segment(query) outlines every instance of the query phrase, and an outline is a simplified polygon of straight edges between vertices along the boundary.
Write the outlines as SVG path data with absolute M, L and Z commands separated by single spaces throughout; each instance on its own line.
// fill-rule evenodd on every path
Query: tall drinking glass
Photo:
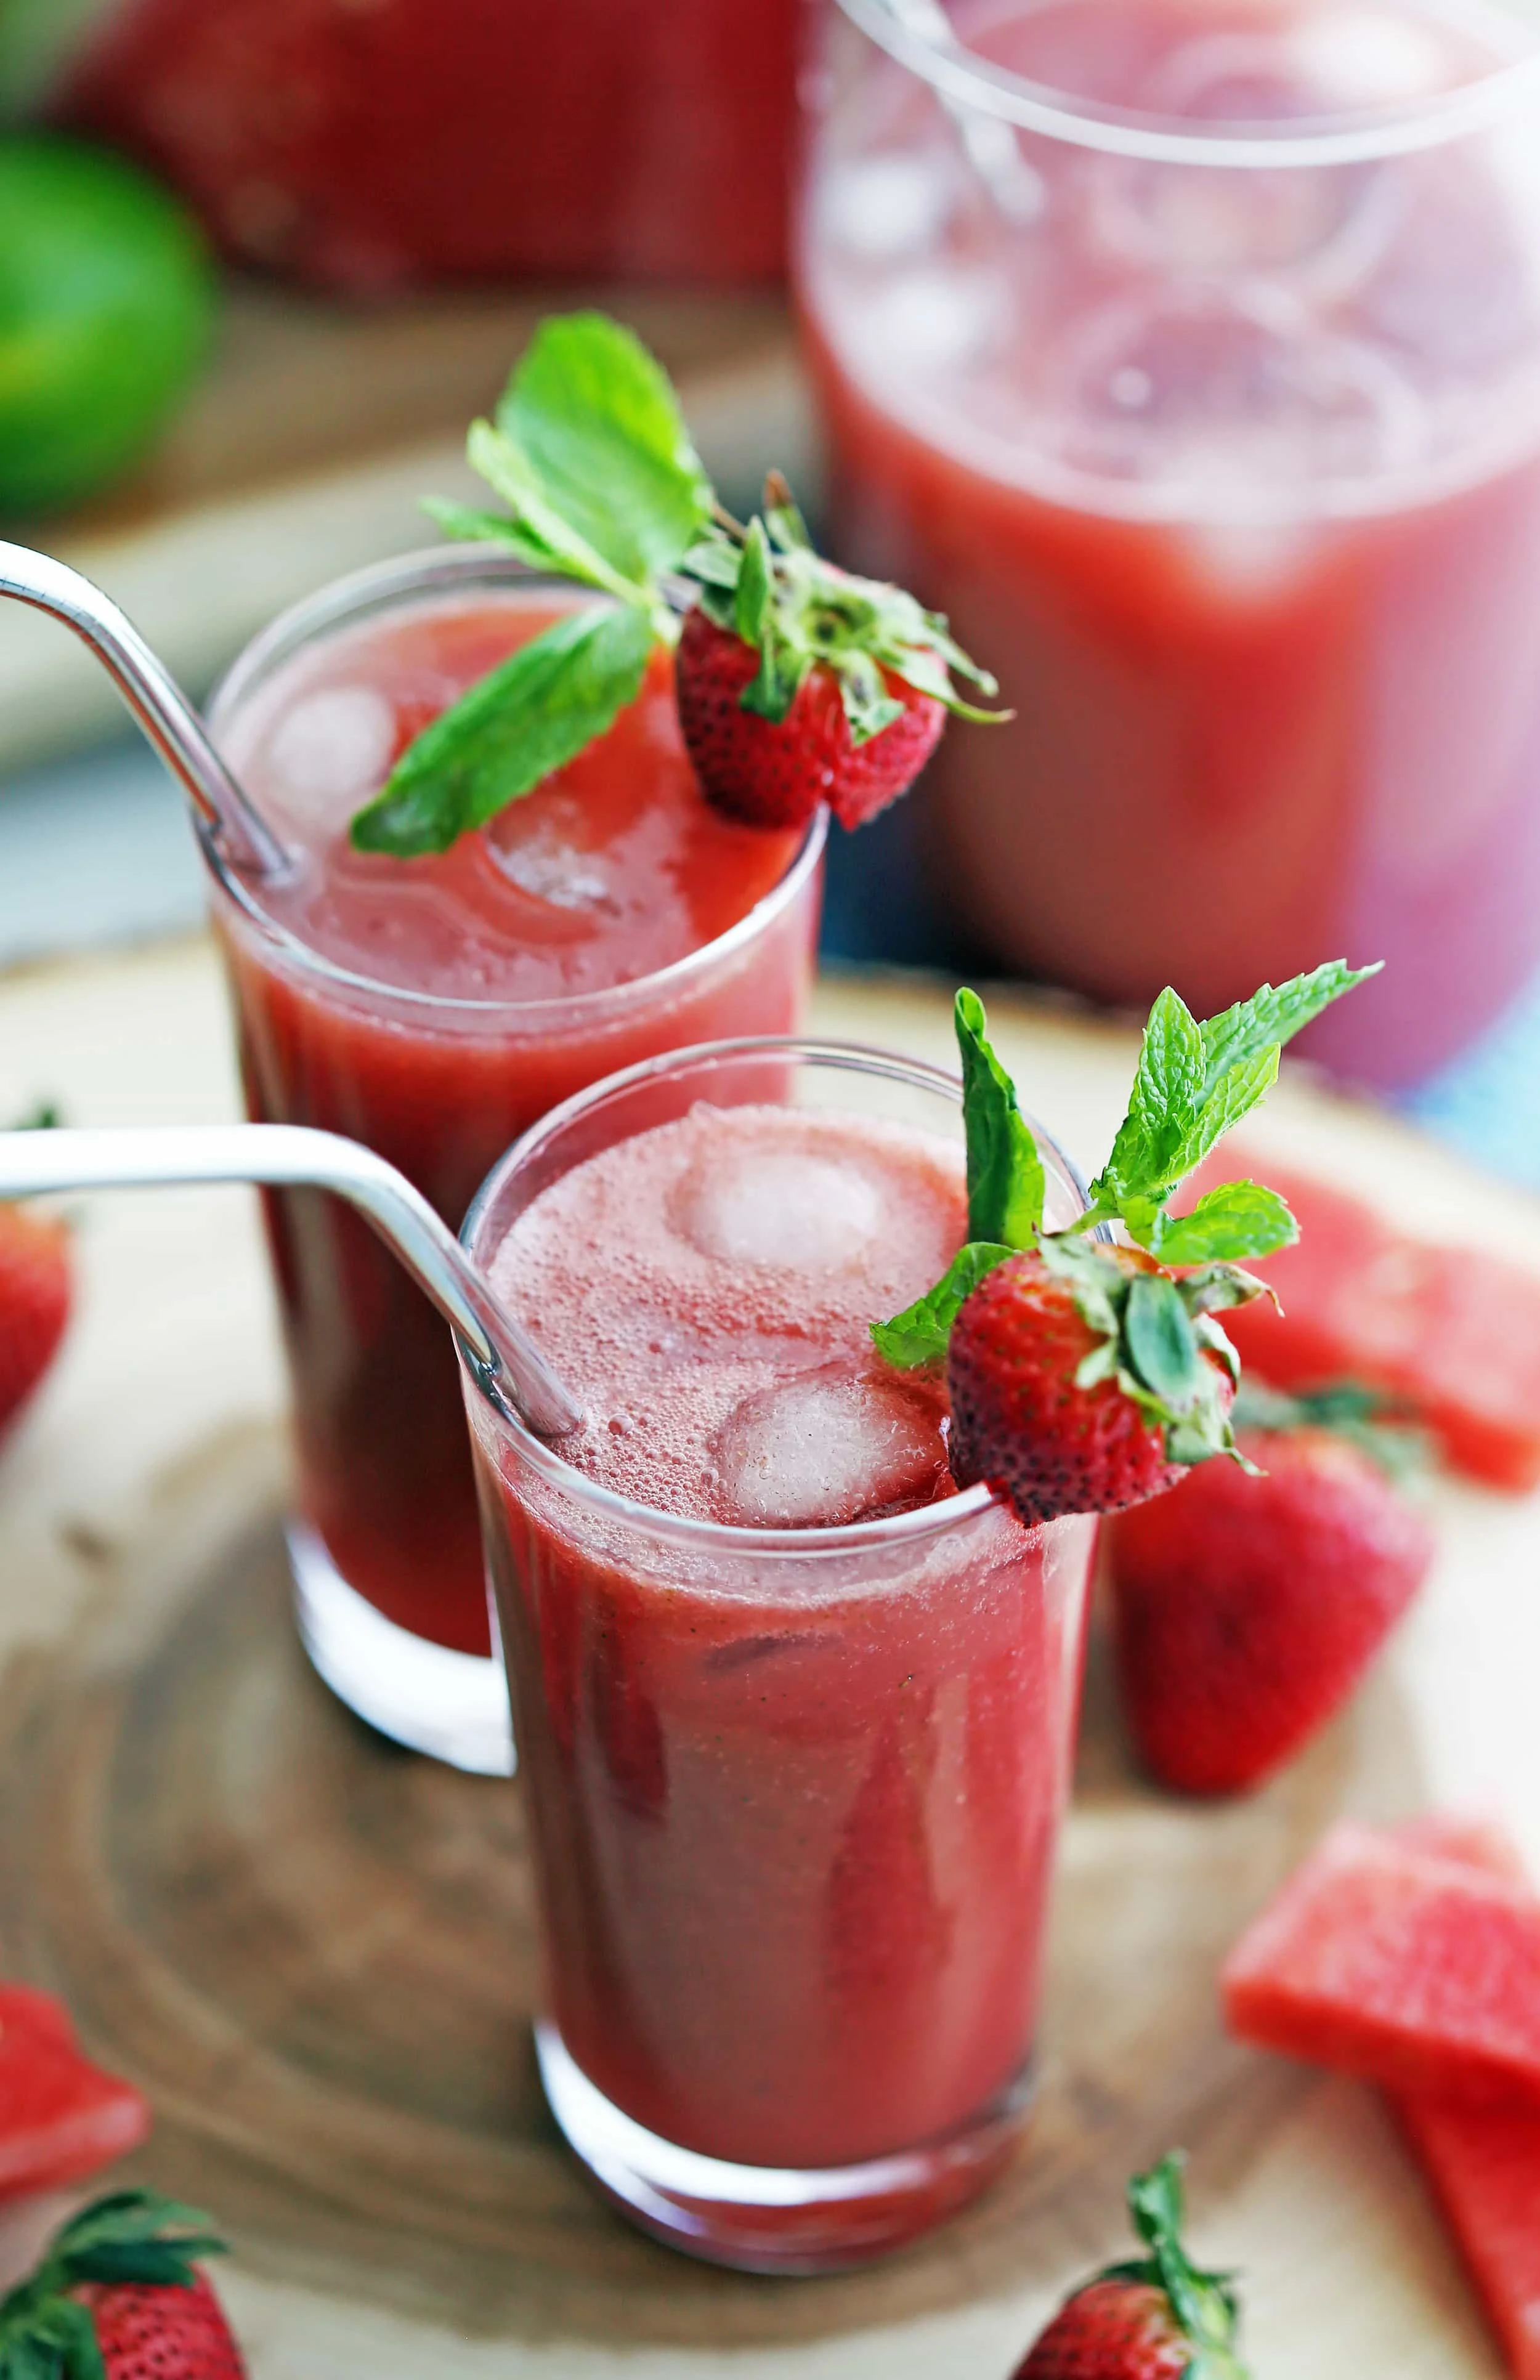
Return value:
M 1204 1014 L 1341 948 L 1388 961 L 1384 978 L 1312 1027 L 1308 1048 L 1340 1071 L 1377 1086 L 1405 1085 L 1447 1060 L 1503 1009 L 1540 965 L 1540 53 L 1532 18 L 1473 0 L 825 0 L 799 239 L 802 302 L 832 450 L 831 494 L 843 557 L 915 587 L 998 674 L 1018 715 L 1012 727 L 949 742 L 930 774 L 926 824 L 933 859 L 972 930 L 1013 965 L 1116 1002 L 1143 1004 L 1170 980 Z
M 342 582 L 279 618 L 235 665 L 212 705 L 213 735 L 296 857 L 287 879 L 258 884 L 235 873 L 205 837 L 213 915 L 231 978 L 249 1110 L 254 1120 L 317 1125 L 365 1143 L 400 1168 L 455 1229 L 495 1157 L 547 1110 L 619 1065 L 721 1031 L 784 1031 L 798 1023 L 816 938 L 823 824 L 805 836 L 766 836 L 717 819 L 700 797 L 679 738 L 665 663 L 604 741 L 490 827 L 438 856 L 405 861 L 352 852 L 346 827 L 406 740 L 471 682 L 575 601 L 570 585 L 541 581 L 489 548 L 420 554 Z M 439 1318 L 356 1215 L 321 1192 L 297 1190 L 263 1194 L 293 1385 L 299 1470 L 298 1512 L 289 1534 L 299 1626 L 314 1664 L 343 1701 L 396 1740 L 470 1769 L 505 1771 L 511 1759 L 505 1684 L 492 1650 L 469 1455 L 450 1340 Z
M 750 2269 L 806 2272 L 862 2260 L 916 2234 L 982 2189 L 1011 2152 L 1027 2114 L 1046 1912 L 1073 1752 L 1093 1519 L 1027 1530 L 983 1488 L 839 1525 L 753 1525 L 685 1514 L 667 1386 L 650 1404 L 637 1459 L 655 1501 L 618 1493 L 498 1413 L 465 1373 L 491 1567 L 511 1678 L 545 1937 L 546 1984 L 536 2045 L 552 2109 L 599 2187 L 643 2227 L 692 2253 Z M 867 1460 L 820 1366 L 819 1266 L 865 1208 L 839 1175 L 901 1126 L 961 1171 L 960 1087 L 944 1074 L 874 1051 L 775 1041 L 684 1051 L 599 1085 L 545 1120 L 493 1171 L 462 1235 L 513 1311 L 554 1312 L 554 1274 L 592 1271 L 591 1238 L 560 1232 L 541 1196 L 642 1148 L 637 1136 L 684 1118 L 702 1168 L 623 1202 L 634 1232 L 584 1311 L 581 1374 L 600 1378 L 589 1427 L 627 1430 L 625 1366 L 644 1366 L 632 1267 L 682 1268 L 664 1299 L 683 1378 L 774 1327 L 791 1329 L 792 1399 L 754 1442 L 750 1491 L 814 1499 Z M 831 1126 L 804 1197 L 791 1160 L 752 1160 L 767 1110 Z M 1067 1224 L 1084 1205 L 1073 1171 L 1043 1135 L 1052 1221 Z M 738 1440 L 735 1418 L 709 1441 L 727 1473 Z M 765 1319 L 790 1277 L 790 1325 Z M 888 1462 L 891 1439 L 878 1422 L 869 1459 Z M 704 1237 L 691 1218 L 706 1195 L 717 1202 Z

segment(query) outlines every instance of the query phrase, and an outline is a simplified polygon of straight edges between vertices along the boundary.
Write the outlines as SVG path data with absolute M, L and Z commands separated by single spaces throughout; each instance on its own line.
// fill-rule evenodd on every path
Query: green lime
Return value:
M 215 309 L 215 279 L 201 235 L 184 209 L 141 172 L 115 157 L 60 138 L 28 136 L 0 140 L 0 513 L 31 513 L 70 504 L 111 480 L 145 449 L 181 397 L 207 352 Z

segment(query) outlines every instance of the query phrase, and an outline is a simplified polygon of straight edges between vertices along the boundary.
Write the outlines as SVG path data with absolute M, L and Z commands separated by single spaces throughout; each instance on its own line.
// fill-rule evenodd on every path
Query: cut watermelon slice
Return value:
M 1301 1223 L 1301 1242 L 1255 1268 L 1277 1289 L 1283 1314 L 1265 1300 L 1224 1318 L 1245 1364 L 1286 1390 L 1351 1378 L 1402 1400 L 1438 1438 L 1450 1464 L 1492 1486 L 1524 1493 L 1540 1482 L 1540 1276 L 1482 1252 L 1420 1244 L 1397 1232 L 1360 1201 L 1314 1180 L 1228 1148 L 1196 1174 L 1184 1197 L 1254 1169 L 1284 1196 Z
M 1264 2047 L 1377 2081 L 1392 2090 L 1540 2107 L 1540 1900 L 1526 1887 L 1356 1825 L 1336 1828 L 1252 1926 L 1225 1964 L 1221 1985 L 1228 2022 L 1240 2037 Z
M 49 1996 L 18 1985 L 0 1985 L 0 2200 L 37 2192 L 80 2180 L 139 2144 L 149 2133 L 151 2119 L 148 2104 L 133 2087 L 96 2068 L 79 2053 L 67 2011 Z
M 1422 2096 L 1399 2099 L 1397 2111 L 1433 2187 L 1517 2380 L 1540 2380 L 1540 2111 L 1470 2108 Z

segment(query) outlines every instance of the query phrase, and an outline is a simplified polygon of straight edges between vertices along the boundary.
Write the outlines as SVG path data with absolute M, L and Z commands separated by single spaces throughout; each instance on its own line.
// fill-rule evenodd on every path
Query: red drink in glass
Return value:
M 951 18 L 1005 116 L 947 114 L 924 79 L 844 20 L 876 21 L 868 0 L 852 0 L 835 22 L 801 237 L 803 296 L 833 451 L 832 488 L 843 558 L 915 588 L 1000 677 L 1015 723 L 948 745 L 930 773 L 928 834 L 969 925 L 997 955 L 1024 970 L 1141 1007 L 1169 980 L 1204 1014 L 1341 948 L 1388 961 L 1384 978 L 1315 1026 L 1304 1046 L 1345 1073 L 1384 1087 L 1413 1081 L 1451 1056 L 1502 1009 L 1540 965 L 1540 99 L 1533 40 L 1498 13 L 1397 0 L 957 0 Z
M 966 1234 L 957 1089 L 945 1076 L 866 1053 L 785 1046 L 685 1053 L 599 1087 L 540 1126 L 493 1175 L 467 1224 L 466 1241 L 586 1409 L 584 1431 L 555 1453 L 497 1414 L 467 1380 L 491 1560 L 513 1688 L 547 1937 L 548 2011 L 537 2035 L 547 2093 L 568 2138 L 605 2190 L 650 2229 L 705 2256 L 764 2270 L 814 2269 L 860 2259 L 909 2238 L 982 2187 L 1011 2148 L 1026 2108 L 1046 1909 L 1070 1767 L 1093 1520 L 1027 1531 L 984 1489 L 955 1494 L 946 1465 L 941 1388 L 881 1366 L 867 1328 L 930 1284 Z M 1052 1220 L 1079 1212 L 1078 1186 L 1049 1150 Z
M 783 1030 L 796 1021 L 812 964 L 821 829 L 809 838 L 753 832 L 721 819 L 703 802 L 679 738 L 665 662 L 600 744 L 447 854 L 406 861 L 354 851 L 346 829 L 406 739 L 499 661 L 581 597 L 465 550 L 367 575 L 282 620 L 236 667 L 216 701 L 212 724 L 237 774 L 296 857 L 287 880 L 255 887 L 222 871 L 213 904 L 233 980 L 249 1107 L 254 1119 L 315 1124 L 368 1144 L 406 1173 L 455 1227 L 497 1154 L 548 1109 L 617 1066 L 710 1033 Z M 320 1193 L 272 1194 L 267 1213 L 294 1382 L 302 1515 L 293 1537 L 302 1630 L 319 1668 L 345 1698 L 387 1731 L 467 1766 L 506 1766 L 506 1701 L 491 1652 L 469 1457 L 448 1334 L 359 1219 Z

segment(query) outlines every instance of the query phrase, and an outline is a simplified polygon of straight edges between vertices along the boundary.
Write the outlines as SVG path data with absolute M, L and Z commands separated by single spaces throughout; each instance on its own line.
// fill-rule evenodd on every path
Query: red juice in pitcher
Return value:
M 903 1064 L 795 1049 L 746 1060 L 686 1053 L 628 1087 L 602 1087 L 515 1151 L 477 1203 L 468 1244 L 586 1411 L 584 1431 L 554 1453 L 509 1427 L 467 1389 L 538 1863 L 549 1970 L 541 2067 L 556 2116 L 605 2189 L 674 2244 L 773 2270 L 845 2262 L 911 2235 L 984 2184 L 1019 2127 L 1036 2030 L 1046 1907 L 1071 1758 L 1093 1518 L 1029 1531 L 984 1490 L 956 1494 L 946 1462 L 944 1390 L 876 1358 L 867 1327 L 930 1284 L 967 1233 L 961 1147 L 927 1120 L 861 1111 L 859 1092 L 906 1081 Z M 933 1075 L 917 1087 L 940 1119 L 956 1098 Z M 1071 1183 L 1053 1160 L 1052 1204 L 1078 1210 Z
M 1171 980 L 1201 1014 L 1308 965 L 1322 950 L 1372 950 L 1386 975 L 1313 1028 L 1304 1046 L 1347 1074 L 1387 1087 L 1416 1080 L 1472 1039 L 1540 965 L 1540 103 L 1527 35 L 1498 13 L 1394 0 L 958 0 L 956 36 L 1026 111 L 1014 121 L 943 111 L 922 76 L 841 26 L 824 88 L 801 239 L 803 297 L 832 448 L 831 495 L 843 559 L 913 586 L 999 675 L 1015 723 L 949 746 L 930 773 L 928 834 L 952 896 L 997 958 L 1110 1001 L 1141 1005 Z
M 316 1125 L 364 1142 L 405 1172 L 454 1227 L 496 1156 L 551 1107 L 613 1068 L 683 1042 L 793 1026 L 811 971 L 820 840 L 740 828 L 706 806 L 681 745 L 665 656 L 655 659 L 640 696 L 599 744 L 446 853 L 406 860 L 354 850 L 347 827 L 411 735 L 578 598 L 468 554 L 435 565 L 456 582 L 433 593 L 400 565 L 327 606 L 319 627 L 280 624 L 222 691 L 212 725 L 238 776 L 296 858 L 287 879 L 254 889 L 225 874 L 214 907 L 233 980 L 249 1107 L 254 1119 Z M 491 1646 L 473 1486 L 452 1348 L 444 1326 L 357 1216 L 321 1193 L 270 1194 L 267 1213 L 296 1399 L 301 1519 L 293 1537 L 301 1623 L 321 1673 L 376 1725 L 470 1766 L 506 1762 L 506 1706 Z M 415 1688 L 436 1679 L 444 1718 L 412 1715 Z

